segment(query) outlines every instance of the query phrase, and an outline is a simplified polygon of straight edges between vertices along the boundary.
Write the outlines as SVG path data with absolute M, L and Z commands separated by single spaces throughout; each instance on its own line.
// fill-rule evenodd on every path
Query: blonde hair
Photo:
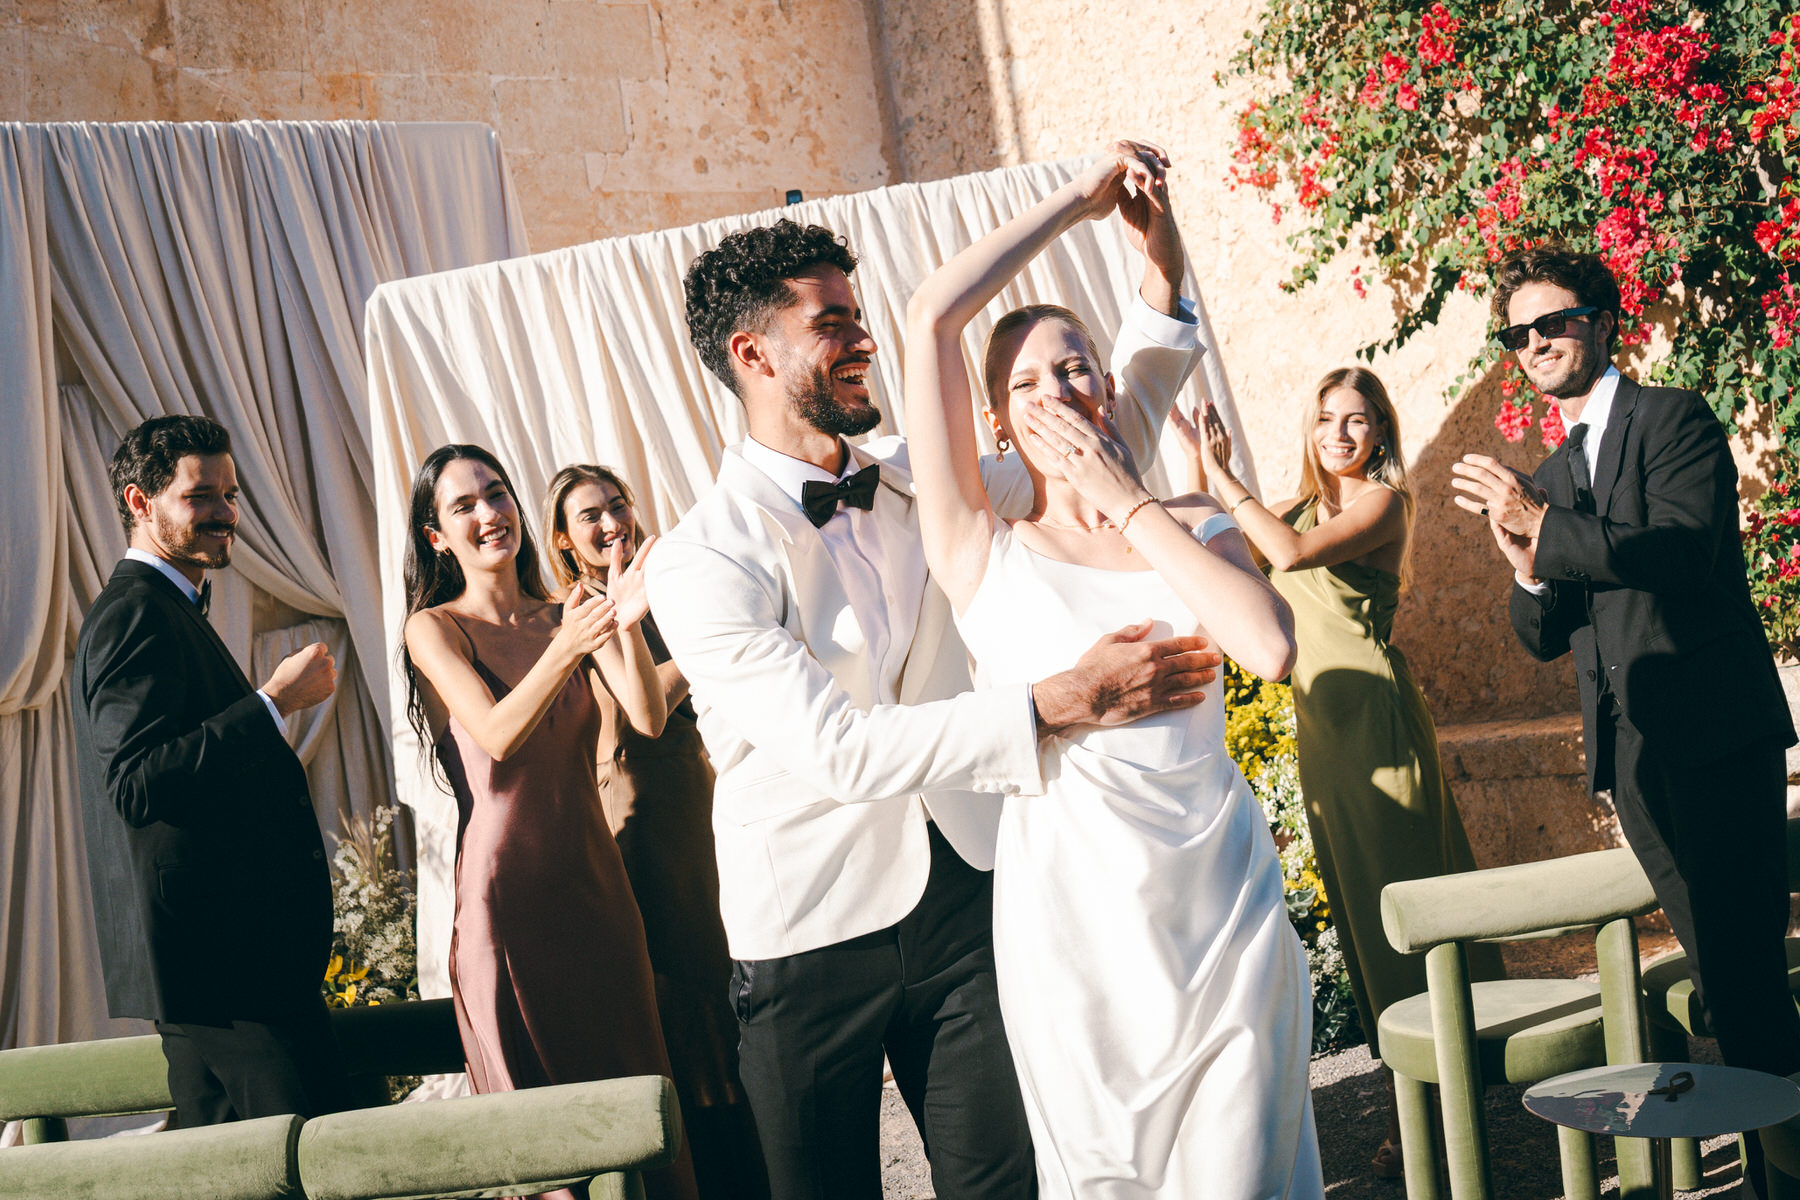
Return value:
M 1012 310 L 999 319 L 990 331 L 985 341 L 982 360 L 986 402 L 989 408 L 997 408 L 997 397 L 1004 392 L 1005 375 L 1013 364 L 1001 361 L 1003 344 L 1016 333 L 1027 331 L 1043 320 L 1056 320 L 1072 328 L 1078 335 L 1099 369 L 1105 369 L 1094 338 L 1083 320 L 1067 307 L 1046 303 L 1034 303 Z
M 616 471 L 604 466 L 592 464 L 573 464 L 560 469 L 549 485 L 543 511 L 544 540 L 554 574 L 560 585 L 567 586 L 583 573 L 573 550 L 556 546 L 556 535 L 567 533 L 566 518 L 562 508 L 568 496 L 576 487 L 586 484 L 611 484 L 635 513 L 636 502 L 630 487 Z
M 1366 477 L 1400 494 L 1405 508 L 1407 527 L 1407 541 L 1400 574 L 1404 585 L 1410 578 L 1411 531 L 1417 508 L 1401 446 L 1398 414 L 1380 378 L 1365 367 L 1354 366 L 1332 369 L 1320 381 L 1302 427 L 1302 467 L 1299 500 L 1304 503 L 1317 501 L 1325 492 L 1329 473 L 1323 468 L 1313 434 L 1326 397 L 1334 391 L 1347 388 L 1363 398 L 1378 421 L 1382 437 L 1363 467 Z

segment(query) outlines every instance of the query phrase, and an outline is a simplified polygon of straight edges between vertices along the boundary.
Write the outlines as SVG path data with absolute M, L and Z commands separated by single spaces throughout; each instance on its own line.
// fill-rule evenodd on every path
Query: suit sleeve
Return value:
M 128 823 L 140 828 L 159 821 L 179 826 L 234 820 L 232 810 L 255 792 L 256 771 L 272 756 L 288 749 L 259 695 L 253 691 L 194 726 L 182 718 L 189 708 L 188 682 L 194 659 L 192 644 L 169 628 L 165 616 L 153 604 L 133 607 L 115 606 L 100 616 L 104 623 L 89 643 L 82 701 L 87 706 L 94 753 L 98 756 L 108 798 Z
M 1640 402 L 1637 419 L 1651 422 L 1644 432 L 1643 487 L 1646 520 L 1634 525 L 1553 505 L 1546 513 L 1540 533 L 1536 562 L 1537 577 L 1630 588 L 1657 594 L 1691 590 L 1696 579 L 1710 575 L 1719 548 L 1736 523 L 1736 472 L 1722 426 L 1694 395 L 1647 407 Z
M 1515 633 L 1527 652 L 1540 661 L 1552 661 L 1569 651 L 1571 631 L 1587 622 L 1585 609 L 1573 596 L 1565 595 L 1555 582 L 1551 582 L 1549 595 L 1541 598 L 1515 583 L 1511 589 L 1509 613 Z
M 868 802 L 927 791 L 1042 792 L 1036 732 L 1026 686 L 979 690 L 941 701 L 860 709 L 809 649 L 784 627 L 769 593 L 743 567 L 715 550 L 688 542 L 661 543 L 647 565 L 648 590 L 660 633 L 696 696 L 742 739 L 774 758 L 786 771 L 842 803 Z

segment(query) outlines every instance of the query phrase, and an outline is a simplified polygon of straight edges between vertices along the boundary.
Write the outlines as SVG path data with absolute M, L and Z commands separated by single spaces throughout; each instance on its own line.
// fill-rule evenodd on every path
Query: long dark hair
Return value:
M 477 445 L 452 443 L 437 448 L 420 464 L 410 490 L 408 543 L 404 563 L 407 618 L 420 611 L 444 604 L 463 594 L 467 581 L 453 554 L 434 551 L 427 532 L 438 528 L 436 487 L 448 464 L 461 460 L 478 461 L 492 470 L 506 489 L 519 513 L 520 547 L 514 562 L 521 591 L 535 599 L 548 601 L 548 594 L 542 580 L 539 556 L 532 533 L 508 473 L 491 452 Z M 416 669 L 402 635 L 399 658 L 407 686 L 407 716 L 426 756 L 436 762 L 430 751 L 431 741 L 428 718 L 423 706 Z M 442 780 L 441 766 L 433 772 Z

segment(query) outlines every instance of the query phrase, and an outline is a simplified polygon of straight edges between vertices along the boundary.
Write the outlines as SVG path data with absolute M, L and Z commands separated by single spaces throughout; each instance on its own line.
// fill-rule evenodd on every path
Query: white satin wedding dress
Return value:
M 1308 1083 L 1312 999 L 1304 950 L 1286 917 L 1277 852 L 1250 789 L 1224 749 L 1222 688 L 1215 681 L 1199 706 L 1045 743 L 1047 793 L 1005 802 L 996 861 L 994 935 L 1000 1003 L 1024 1095 L 1044 1200 L 1319 1198 L 1323 1189 Z M 1156 572 L 1114 571 L 1052 560 L 1029 550 L 1004 525 L 995 532 L 985 575 L 958 624 L 984 685 L 1034 681 L 1066 669 L 1099 637 L 1136 621 L 1154 619 L 1153 639 L 1196 631 L 1198 621 Z M 1235 524 L 1221 514 L 1200 531 L 1203 539 Z

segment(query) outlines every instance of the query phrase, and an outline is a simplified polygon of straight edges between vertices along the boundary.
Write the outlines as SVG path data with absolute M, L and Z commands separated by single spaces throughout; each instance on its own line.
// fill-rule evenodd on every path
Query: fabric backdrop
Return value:
M 233 566 L 215 581 L 212 620 L 253 679 L 261 679 L 291 649 L 322 639 L 339 659 L 336 697 L 290 721 L 289 735 L 308 767 L 320 820 L 329 834 L 393 795 L 383 714 L 388 703 L 379 565 L 368 523 L 374 489 L 361 335 L 364 300 L 382 282 L 526 253 L 524 233 L 496 137 L 485 126 L 251 122 L 242 124 L 0 125 L 0 423 L 0 472 L 13 503 L 9 535 L 0 541 L 0 843 L 6 878 L 0 888 L 0 1048 L 82 1039 L 148 1028 L 107 1019 L 92 923 L 70 720 L 69 661 L 82 616 L 126 547 L 104 469 L 123 432 L 152 416 L 181 412 L 215 417 L 231 431 L 243 499 Z
M 901 431 L 899 363 L 906 301 L 917 285 L 955 252 L 1050 193 L 1086 165 L 1081 161 L 1010 168 L 932 183 L 901 185 L 383 285 L 370 298 L 366 318 L 376 521 L 387 663 L 395 664 L 404 612 L 402 580 L 409 482 L 417 464 L 436 446 L 451 441 L 481 443 L 505 463 L 533 521 L 551 476 L 567 463 L 590 461 L 616 466 L 635 487 L 647 529 L 668 529 L 713 481 L 724 449 L 746 433 L 739 401 L 703 367 L 686 338 L 681 280 L 691 259 L 729 233 L 784 217 L 826 225 L 846 236 L 862 260 L 854 278 L 867 325 L 879 345 L 873 390 L 887 417 L 876 433 Z M 1106 351 L 1142 272 L 1116 221 L 1084 222 L 1037 259 L 971 326 L 964 342 L 974 378 L 981 340 L 997 316 L 1024 302 L 1053 299 L 1083 314 Z M 433 782 L 405 716 L 405 688 L 396 672 L 388 694 L 397 794 L 414 812 L 419 859 L 421 987 L 427 995 L 446 995 L 456 814 L 455 801 Z M 1207 353 L 1182 403 L 1210 394 L 1235 432 L 1240 427 L 1216 341 L 1190 279 Z M 1165 455 L 1175 478 L 1153 463 L 1145 480 L 1162 496 L 1187 489 L 1185 461 Z M 1242 435 L 1234 438 L 1240 477 L 1255 486 Z

